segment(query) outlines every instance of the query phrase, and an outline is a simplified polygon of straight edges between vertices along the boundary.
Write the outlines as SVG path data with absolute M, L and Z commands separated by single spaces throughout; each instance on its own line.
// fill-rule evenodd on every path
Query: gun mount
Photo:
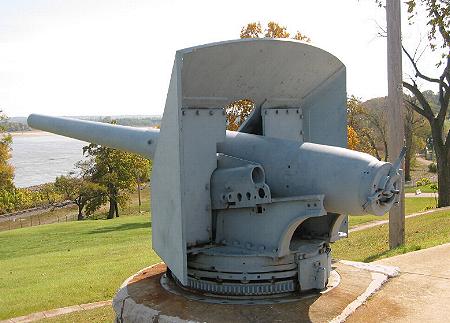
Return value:
M 148 130 L 63 118 L 30 115 L 28 122 L 31 127 L 139 154 L 154 160 L 152 179 L 152 207 L 153 247 L 167 265 L 171 277 L 182 287 L 225 297 L 265 297 L 325 288 L 331 270 L 331 243 L 348 235 L 347 213 L 384 215 L 396 201 L 400 186 L 399 164 L 382 162 L 369 155 L 347 149 L 345 67 L 338 59 L 321 49 L 299 42 L 268 39 L 231 41 L 184 49 L 176 53 L 161 129 Z M 225 106 L 241 98 L 249 98 L 256 104 L 253 112 L 237 132 L 226 131 Z

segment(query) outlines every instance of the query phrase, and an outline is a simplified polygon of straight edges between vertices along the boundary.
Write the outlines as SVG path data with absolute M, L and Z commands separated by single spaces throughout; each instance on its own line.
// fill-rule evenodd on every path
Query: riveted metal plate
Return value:
M 261 111 L 263 126 L 263 132 L 264 136 L 273 137 L 283 139 L 294 140 L 303 143 L 303 113 L 301 108 L 297 107 L 277 107 L 271 108 L 267 107 L 263 107 Z

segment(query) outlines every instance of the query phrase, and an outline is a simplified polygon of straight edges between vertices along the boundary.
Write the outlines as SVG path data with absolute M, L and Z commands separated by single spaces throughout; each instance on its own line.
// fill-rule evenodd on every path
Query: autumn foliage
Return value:
M 355 131 L 353 127 L 348 125 L 347 127 L 348 137 L 348 148 L 353 150 L 357 150 L 360 143 L 357 132 Z
M 255 104 L 249 99 L 243 99 L 234 102 L 226 107 L 227 123 L 227 130 L 236 131 L 238 130 L 240 126 L 247 118 L 251 113 Z
M 10 134 L 4 133 L 4 129 L 0 126 L 0 189 L 12 189 L 13 187 L 14 168 L 8 162 L 11 157 L 11 146 L 12 138 Z M 7 116 L 5 116 L 0 109 L 0 121 L 5 120 Z
M 248 24 L 241 29 L 240 38 L 290 38 L 291 33 L 287 31 L 287 27 L 283 26 L 276 22 L 272 21 L 267 23 L 267 27 L 263 30 L 260 22 L 253 22 Z M 298 31 L 291 38 L 293 39 L 307 42 L 311 42 L 310 38 Z

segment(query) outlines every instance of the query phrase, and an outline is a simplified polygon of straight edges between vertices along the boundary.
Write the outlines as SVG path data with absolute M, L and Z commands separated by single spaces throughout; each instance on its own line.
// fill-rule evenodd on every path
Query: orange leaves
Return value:
M 240 34 L 240 38 L 260 38 L 261 33 L 262 35 L 262 31 L 261 24 L 258 22 L 252 22 L 254 23 L 250 23 L 246 26 L 242 28 Z
M 227 126 L 227 130 L 236 131 L 247 118 L 250 114 L 253 109 L 254 105 L 253 101 L 249 99 L 242 99 L 232 103 L 226 107 Z
M 309 42 L 307 43 L 311 42 L 311 40 L 308 36 L 304 35 L 298 31 L 297 32 L 294 36 L 293 39 L 295 39 L 300 41 Z
M 353 150 L 357 150 L 357 148 L 360 143 L 357 132 L 356 132 L 352 126 L 347 126 L 348 136 L 348 148 Z
M 260 22 L 255 22 L 249 23 L 241 29 L 240 38 L 289 38 L 290 34 L 287 30 L 287 26 L 283 26 L 278 23 L 273 21 L 269 21 L 266 28 L 263 30 Z M 306 42 L 310 42 L 312 40 L 307 36 L 298 31 L 297 31 L 295 35 L 291 38 L 298 40 Z
M 265 37 L 270 38 L 289 38 L 290 34 L 291 33 L 287 32 L 287 28 L 286 26 L 282 26 L 275 22 L 271 21 L 270 21 L 266 30 L 266 32 Z

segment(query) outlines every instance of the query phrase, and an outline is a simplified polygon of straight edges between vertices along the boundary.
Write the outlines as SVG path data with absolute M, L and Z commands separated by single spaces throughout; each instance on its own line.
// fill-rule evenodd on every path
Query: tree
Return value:
M 425 28 L 427 28 L 429 45 L 432 51 L 436 52 L 440 51 L 440 59 L 436 62 L 437 76 L 426 75 L 422 73 L 419 64 L 419 58 L 424 55 L 411 55 L 409 51 L 403 47 L 403 51 L 411 64 L 415 74 L 410 81 L 403 81 L 403 85 L 411 94 L 413 99 L 406 99 L 405 101 L 409 108 L 423 116 L 430 124 L 438 170 L 439 207 L 450 206 L 450 130 L 445 130 L 445 124 L 449 108 L 450 92 L 450 6 L 448 0 L 411 0 L 406 2 L 408 6 L 409 19 L 412 23 L 416 21 L 417 13 L 416 7 L 420 6 L 426 10 L 427 14 L 427 20 Z M 438 88 L 439 105 L 437 112 L 433 111 L 432 106 L 432 102 L 421 92 L 417 83 L 418 79 Z
M 385 109 L 379 105 L 379 99 L 373 99 L 363 104 L 360 100 L 353 96 L 347 99 L 347 111 L 348 125 L 350 129 L 348 138 L 349 142 L 348 146 L 351 149 L 371 154 L 381 161 L 383 158 L 387 161 L 388 153 L 386 134 Z M 358 139 L 355 146 L 350 141 L 356 142 L 351 138 L 356 136 Z
M 362 114 L 368 125 L 368 129 L 364 133 L 370 143 L 372 148 L 376 153 L 376 157 L 380 160 L 384 159 L 384 161 L 388 161 L 389 153 L 387 139 L 387 132 L 386 111 L 385 106 L 381 105 L 376 106 L 371 108 L 367 107 L 368 103 L 366 101 L 366 108 L 363 109 Z M 384 155 L 384 158 L 381 156 Z
M 411 180 L 411 166 L 415 159 L 415 156 L 419 150 L 425 148 L 426 140 L 430 133 L 429 127 L 428 127 L 425 119 L 420 115 L 416 113 L 407 105 L 405 105 L 404 123 L 405 143 L 406 150 L 405 161 L 405 166 L 404 173 L 406 182 Z
M 267 28 L 263 30 L 260 22 L 255 22 L 249 23 L 241 29 L 240 38 L 289 38 L 290 34 L 287 30 L 287 26 L 283 26 L 278 23 L 273 21 L 268 21 Z M 297 31 L 292 38 L 293 39 L 307 42 L 311 42 L 310 38 L 298 31 Z
M 349 137 L 349 148 L 371 154 L 380 160 L 387 160 L 389 153 L 387 144 L 386 97 L 374 98 L 363 103 L 353 96 L 348 99 L 347 107 L 349 128 L 350 127 L 352 131 L 348 131 Z M 416 153 L 425 146 L 426 139 L 431 133 L 426 123 L 424 118 L 406 107 L 404 123 L 406 152 L 405 161 L 405 180 L 411 180 L 411 165 L 414 161 Z M 358 139 L 356 146 L 350 146 L 350 141 L 353 140 L 351 136 L 356 136 Z
M 119 217 L 119 205 L 124 207 L 129 199 L 130 194 L 137 185 L 138 178 L 142 178 L 142 174 L 148 174 L 150 165 L 149 161 L 137 155 L 93 144 L 90 145 L 83 147 L 83 152 L 90 157 L 88 170 L 87 171 L 93 182 L 103 187 L 105 194 L 99 195 L 88 201 L 86 207 L 89 212 L 92 212 L 107 202 L 109 202 L 109 209 L 107 218 L 110 219 L 115 216 Z
M 267 28 L 263 30 L 260 22 L 255 22 L 249 23 L 241 29 L 240 38 L 289 38 L 291 34 L 287 31 L 287 27 L 281 25 L 273 21 L 267 23 Z M 254 102 L 249 98 L 243 98 L 230 104 L 225 108 L 227 120 L 227 130 L 237 131 L 242 124 L 251 113 L 254 107 Z M 311 42 L 310 38 L 297 31 L 292 39 L 308 42 Z
M 94 183 L 85 178 L 81 177 L 71 176 L 61 176 L 57 177 L 54 185 L 56 190 L 63 195 L 65 199 L 73 201 L 77 205 L 78 209 L 78 220 L 83 220 L 83 210 L 89 201 L 100 196 L 104 195 L 106 193 L 103 187 L 96 183 Z M 87 212 L 88 216 L 91 213 Z
M 227 125 L 227 130 L 233 131 L 237 131 L 241 125 L 247 118 L 251 113 L 254 107 L 253 101 L 249 99 L 243 99 L 234 102 L 227 106 L 225 110 L 226 110 Z
M 10 190 L 14 188 L 13 180 L 14 176 L 14 168 L 7 162 L 11 157 L 11 147 L 12 139 L 11 135 L 5 133 L 5 128 L 2 126 L 0 126 L 0 188 L 3 189 Z M 0 123 L 8 118 L 3 114 L 2 110 L 0 110 Z
M 142 206 L 141 197 L 141 184 L 149 181 L 152 167 L 152 162 L 149 160 L 142 158 L 136 158 L 134 162 L 134 171 L 136 180 L 138 197 L 138 210 L 140 214 L 141 212 L 141 204 Z
M 48 183 L 41 185 L 39 189 L 39 194 L 41 195 L 41 199 L 47 201 L 47 202 L 49 206 L 53 206 L 60 198 L 59 193 L 56 189 L 53 183 Z
M 347 143 L 348 141 L 347 147 L 352 150 L 356 150 L 360 143 L 360 140 L 357 133 L 354 129 L 354 128 L 348 125 L 347 128 L 347 132 L 348 136 Z

